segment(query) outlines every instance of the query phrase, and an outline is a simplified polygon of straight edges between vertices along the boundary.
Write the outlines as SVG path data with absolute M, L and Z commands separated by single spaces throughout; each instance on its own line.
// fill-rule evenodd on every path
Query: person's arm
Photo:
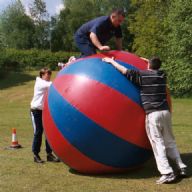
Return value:
M 125 75 L 128 80 L 129 80 L 134 84 L 138 86 L 141 86 L 142 82 L 141 84 L 141 76 L 139 72 L 139 71 L 134 70 L 130 70 L 116 62 L 113 58 L 109 58 L 108 57 L 104 58 L 101 60 L 111 64 L 112 65 L 119 71 L 124 75 Z
M 116 43 L 116 46 L 117 50 L 122 50 L 122 38 L 117 38 L 115 39 Z
M 90 34 L 90 38 L 92 42 L 99 50 L 104 51 L 110 50 L 110 47 L 105 45 L 103 46 L 100 42 L 96 34 L 92 32 Z
M 148 63 L 149 61 L 149 59 L 142 57 L 140 57 L 140 58 Z
M 39 77 L 38 80 L 38 87 L 41 91 L 42 90 L 46 89 L 50 87 L 52 83 L 51 81 L 47 81 Z
M 111 64 L 119 71 L 123 74 L 125 75 L 126 74 L 128 69 L 125 67 L 121 65 L 115 61 L 113 60 L 115 59 L 111 58 L 105 57 L 107 58 L 104 58 L 101 60 Z

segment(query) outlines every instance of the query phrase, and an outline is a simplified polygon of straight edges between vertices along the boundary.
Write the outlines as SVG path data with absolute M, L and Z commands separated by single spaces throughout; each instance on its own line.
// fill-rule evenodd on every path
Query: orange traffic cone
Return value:
M 21 146 L 18 142 L 16 135 L 16 128 L 13 128 L 12 131 L 12 142 L 10 148 L 16 149 L 21 148 Z

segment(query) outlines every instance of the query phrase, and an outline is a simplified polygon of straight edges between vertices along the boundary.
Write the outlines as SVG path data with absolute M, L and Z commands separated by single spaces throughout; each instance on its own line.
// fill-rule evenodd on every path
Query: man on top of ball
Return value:
M 176 176 L 173 170 L 168 161 L 168 157 L 174 160 L 177 166 L 178 170 L 178 176 L 182 177 L 186 177 L 186 165 L 182 161 L 179 153 L 177 149 L 175 140 L 172 132 L 171 115 L 170 113 L 166 95 L 166 77 L 165 73 L 161 70 L 159 70 L 161 66 L 161 60 L 155 56 L 153 59 L 147 60 L 145 59 L 148 63 L 149 70 L 142 71 L 130 70 L 119 64 L 113 59 L 109 58 L 104 58 L 103 61 L 108 62 L 124 75 L 133 83 L 140 87 L 140 92 L 142 104 L 144 109 L 146 113 L 146 131 L 152 147 L 158 169 L 162 176 L 157 180 L 157 184 L 170 183 L 174 182 L 176 180 Z
M 124 11 L 120 9 L 114 9 L 110 15 L 111 16 L 102 16 L 92 20 L 82 25 L 76 32 L 74 38 L 77 46 L 81 52 L 81 57 L 83 57 L 91 55 L 96 53 L 96 49 L 103 51 L 107 51 L 111 48 L 105 44 L 114 36 L 115 36 L 116 40 L 116 48 L 119 50 L 123 49 L 122 48 L 122 33 L 120 25 L 124 21 L 125 15 Z

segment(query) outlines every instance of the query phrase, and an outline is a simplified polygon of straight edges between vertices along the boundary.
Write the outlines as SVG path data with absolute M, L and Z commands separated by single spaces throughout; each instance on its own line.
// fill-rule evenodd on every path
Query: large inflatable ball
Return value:
M 44 104 L 43 121 L 46 136 L 53 150 L 60 159 L 70 167 L 82 173 L 103 173 L 120 172 L 135 168 L 141 165 L 149 159 L 152 153 L 151 148 L 145 130 L 145 113 L 142 107 L 140 98 L 139 89 L 134 85 L 123 75 L 111 65 L 102 61 L 102 57 L 114 57 L 116 61 L 129 69 L 142 70 L 147 69 L 147 63 L 138 57 L 128 52 L 116 51 L 109 51 L 111 52 L 97 54 L 83 59 L 79 59 L 62 69 L 58 74 L 49 90 Z

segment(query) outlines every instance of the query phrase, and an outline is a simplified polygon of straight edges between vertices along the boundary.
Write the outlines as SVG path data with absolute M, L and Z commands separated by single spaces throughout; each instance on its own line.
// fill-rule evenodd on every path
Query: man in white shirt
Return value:
M 41 77 L 37 77 L 36 80 L 34 88 L 34 94 L 33 98 L 31 102 L 31 114 L 32 122 L 34 130 L 34 136 L 32 146 L 32 151 L 34 154 L 34 162 L 38 163 L 42 163 L 45 161 L 42 161 L 39 155 L 40 150 L 42 141 L 43 128 L 42 119 L 42 113 L 44 101 L 44 97 L 46 93 L 52 82 L 50 81 L 52 72 L 47 68 L 43 68 L 42 70 L 41 68 L 39 75 Z M 45 143 L 46 145 L 47 161 L 55 162 L 59 162 L 59 159 L 52 154 L 52 150 L 49 145 L 46 139 Z

